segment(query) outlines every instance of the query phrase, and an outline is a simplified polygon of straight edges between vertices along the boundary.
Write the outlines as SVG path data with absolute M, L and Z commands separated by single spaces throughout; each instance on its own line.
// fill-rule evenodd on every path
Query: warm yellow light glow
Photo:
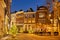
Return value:
M 50 19 L 51 23 L 53 20 L 54 19 Z
M 49 17 L 51 17 L 51 14 L 49 14 Z
M 59 19 L 60 21 L 60 16 Z

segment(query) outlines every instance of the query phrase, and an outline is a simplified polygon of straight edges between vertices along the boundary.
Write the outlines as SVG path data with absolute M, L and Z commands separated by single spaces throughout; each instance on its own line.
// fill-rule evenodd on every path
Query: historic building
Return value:
M 36 17 L 37 18 L 37 22 L 45 24 L 46 24 L 47 15 L 48 15 L 47 11 L 48 11 L 47 7 L 43 6 L 41 6 L 37 8 Z M 40 21 L 41 22 L 39 22 L 39 21 Z M 43 23 L 43 21 L 44 21 L 44 22 Z
M 12 0 L 4 0 L 4 1 L 6 5 L 4 18 L 5 18 L 5 28 L 7 35 L 8 33 L 8 32 L 10 28 L 11 20 L 11 16 L 10 12 L 11 10 L 10 9 Z
M 4 33 L 4 17 L 6 5 L 4 1 L 5 0 L 0 0 L 0 35 L 1 37 Z
M 37 27 L 41 29 L 38 30 L 42 31 L 46 31 L 48 29 L 46 28 L 49 23 L 50 25 L 50 22 L 48 18 L 49 18 L 49 12 L 47 7 L 45 6 L 41 6 L 37 8 L 36 17 L 36 19 Z
M 54 2 L 54 6 L 53 4 L 54 12 L 54 27 L 56 27 L 57 31 L 55 32 L 59 32 L 59 36 L 60 34 L 60 2 L 57 0 L 55 1 Z
M 7 33 L 7 29 L 5 29 L 5 27 L 8 28 L 6 27 L 10 25 L 7 25 L 11 22 L 6 22 L 10 20 L 10 8 L 11 0 L 0 0 L 0 15 L 1 13 L 0 18 L 0 35 L 5 34 Z
M 36 17 L 36 12 L 24 12 L 24 31 L 31 31 L 35 30 L 36 26 L 36 19 L 35 21 Z
M 27 32 L 28 31 L 28 32 L 34 31 L 34 32 L 48 32 L 54 34 L 55 33 L 55 34 L 58 34 L 59 28 L 60 27 L 60 6 L 59 5 L 60 5 L 60 2 L 53 2 L 53 7 L 52 8 L 53 8 L 52 12 L 49 11 L 49 7 L 46 6 L 40 6 L 40 7 L 37 7 L 37 11 L 36 12 L 31 11 L 31 9 L 30 9 L 25 12 L 24 11 L 18 11 L 18 12 L 16 12 L 14 15 L 16 16 L 13 20 L 15 19 L 15 22 L 14 23 L 16 23 L 16 25 L 18 29 L 18 32 L 24 32 L 24 31 Z M 57 4 L 59 4 L 57 5 Z M 13 16 L 12 17 L 13 18 Z M 58 10 L 57 10 L 58 9 Z M 16 18 L 16 19 L 15 18 Z M 13 22 L 12 22 L 13 23 Z M 59 24 L 59 25 L 58 25 Z
M 58 22 L 59 32 L 59 36 L 60 34 L 60 2 L 58 2 L 58 20 L 59 18 Z
M 22 32 L 23 31 L 24 21 L 24 11 L 19 11 L 17 12 L 16 13 L 16 27 L 18 28 L 18 32 Z
M 58 7 L 58 0 L 52 0 L 53 8 L 54 15 L 52 16 L 54 16 L 53 20 L 54 18 L 53 23 L 53 31 L 51 31 L 55 33 L 58 34 L 59 30 L 58 22 L 59 24 L 58 19 L 58 14 L 59 16 Z
M 21 32 L 27 31 L 30 30 L 34 30 L 34 29 L 36 26 L 36 19 L 35 21 L 36 16 L 36 12 L 26 12 L 22 11 L 18 11 L 14 13 L 11 13 L 11 26 L 12 28 L 12 24 L 16 24 L 17 30 L 18 28 L 18 33 Z

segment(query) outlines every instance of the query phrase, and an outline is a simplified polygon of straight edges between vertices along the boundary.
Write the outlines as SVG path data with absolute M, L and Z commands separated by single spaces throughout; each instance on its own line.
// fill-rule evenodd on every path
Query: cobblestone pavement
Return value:
M 21 34 L 17 34 L 15 37 L 11 36 L 7 36 L 1 39 L 2 40 L 60 40 L 60 37 L 58 36 L 40 36 L 33 34 L 29 34 L 19 33 Z

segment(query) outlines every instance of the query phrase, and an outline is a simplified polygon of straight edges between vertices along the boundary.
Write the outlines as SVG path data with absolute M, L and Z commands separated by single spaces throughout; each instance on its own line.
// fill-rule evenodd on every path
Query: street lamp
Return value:
M 49 17 L 51 17 L 51 14 L 49 14 Z

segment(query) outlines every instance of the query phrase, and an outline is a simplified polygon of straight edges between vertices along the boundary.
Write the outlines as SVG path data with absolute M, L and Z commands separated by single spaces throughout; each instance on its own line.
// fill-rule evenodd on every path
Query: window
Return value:
M 32 23 L 35 23 L 35 19 L 32 19 Z
M 32 14 L 33 19 L 35 16 L 35 14 Z
M 17 14 L 17 16 L 23 16 L 23 14 Z
M 28 23 L 31 23 L 31 20 L 28 20 Z
M 31 15 L 28 17 L 33 18 L 36 16 L 34 14 L 29 14 Z
M 28 15 L 25 15 L 25 18 L 28 18 Z
M 43 18 L 45 15 L 43 13 L 39 13 L 39 18 Z

